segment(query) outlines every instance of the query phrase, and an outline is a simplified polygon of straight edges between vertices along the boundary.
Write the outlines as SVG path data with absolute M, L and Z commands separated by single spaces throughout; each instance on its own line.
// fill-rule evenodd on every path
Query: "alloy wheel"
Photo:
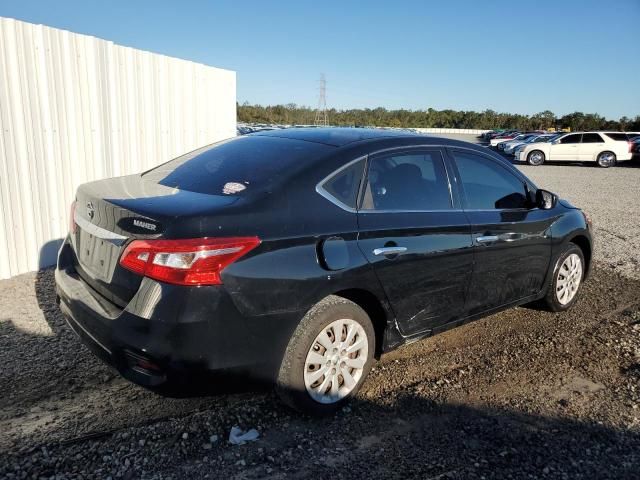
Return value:
M 603 167 L 609 167 L 614 165 L 615 163 L 615 155 L 612 153 L 608 152 L 604 152 L 599 155 L 598 160 L 598 164 Z
M 572 253 L 564 260 L 558 271 L 556 285 L 556 298 L 561 305 L 566 305 L 573 300 L 579 288 L 582 278 L 582 262 L 578 254 Z
M 541 165 L 544 161 L 544 155 L 543 153 L 538 151 L 533 151 L 535 152 L 530 153 L 528 158 L 531 165 Z
M 368 340 L 364 328 L 356 321 L 352 319 L 341 319 L 333 322 L 322 329 L 313 342 L 305 360 L 304 371 L 304 381 L 306 389 L 313 400 L 323 404 L 328 404 L 338 402 L 352 392 L 363 374 L 368 355 Z

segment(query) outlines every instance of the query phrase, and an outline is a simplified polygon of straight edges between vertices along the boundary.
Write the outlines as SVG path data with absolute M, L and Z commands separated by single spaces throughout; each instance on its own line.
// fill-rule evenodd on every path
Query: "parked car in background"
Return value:
M 550 142 L 538 142 L 526 145 L 519 153 L 517 160 L 529 163 L 531 165 L 539 165 L 551 161 L 569 161 L 596 162 L 600 167 L 607 168 L 615 165 L 617 161 L 629 160 L 632 158 L 631 143 L 623 132 L 577 132 L 562 135 Z
M 485 139 L 488 140 L 491 138 L 492 138 L 497 135 L 501 134 L 505 132 L 505 129 L 494 129 L 483 134 Z
M 632 155 L 632 159 L 635 160 L 640 160 L 640 135 L 634 139 L 631 144 Z
M 535 134 L 531 135 L 523 141 L 519 141 L 515 139 L 504 144 L 503 152 L 506 154 L 513 155 L 518 147 L 531 143 L 540 142 L 546 142 L 553 138 L 557 136 L 557 134 L 552 133 L 550 134 Z
M 487 140 L 490 140 L 498 136 L 507 135 L 508 135 L 518 131 L 512 129 L 510 130 L 497 130 L 492 132 L 488 135 Z
M 391 131 L 344 128 L 272 130 L 241 136 L 196 150 L 146 172 L 80 185 L 71 209 L 69 234 L 61 247 L 55 273 L 56 292 L 68 324 L 96 354 L 130 380 L 157 391 L 187 394 L 212 372 L 275 384 L 282 399 L 297 410 L 318 414 L 334 412 L 359 390 L 378 355 L 416 340 L 514 306 L 541 300 L 553 311 L 564 311 L 574 305 L 592 262 L 591 225 L 583 211 L 540 188 L 500 156 L 467 142 Z
M 526 133 L 522 133 L 517 135 L 510 140 L 504 140 L 498 141 L 493 145 L 491 146 L 495 146 L 497 150 L 502 151 L 507 143 L 514 141 L 523 141 L 535 135 L 533 134 Z
M 491 148 L 492 147 L 497 148 L 497 145 L 502 142 L 514 139 L 522 133 L 516 131 L 514 132 L 504 133 L 496 136 L 490 140 L 489 144 Z
M 496 147 L 499 151 L 504 151 L 508 146 L 512 146 L 514 145 L 532 141 L 535 138 L 540 136 L 542 132 L 528 132 L 530 133 L 525 133 L 518 135 L 511 140 L 506 141 L 498 143 Z M 511 147 L 511 154 L 513 150 Z
M 516 159 L 519 157 L 519 153 L 529 144 L 534 143 L 545 143 L 550 142 L 561 136 L 562 134 L 553 133 L 549 134 L 542 135 L 540 139 L 534 139 L 526 143 L 523 143 L 515 147 L 513 151 L 513 154 Z

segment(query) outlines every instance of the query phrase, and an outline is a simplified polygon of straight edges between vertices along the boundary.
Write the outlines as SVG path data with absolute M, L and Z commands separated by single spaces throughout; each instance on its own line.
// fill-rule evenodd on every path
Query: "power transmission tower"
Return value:
M 320 83 L 319 98 L 318 107 L 316 111 L 314 124 L 317 126 L 327 126 L 328 124 L 326 106 L 326 79 L 324 74 L 321 74 L 320 79 Z

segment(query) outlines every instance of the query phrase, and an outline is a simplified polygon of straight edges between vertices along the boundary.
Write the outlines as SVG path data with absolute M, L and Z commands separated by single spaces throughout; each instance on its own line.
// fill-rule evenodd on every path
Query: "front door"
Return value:
M 563 137 L 557 141 L 559 143 L 552 143 L 550 146 L 550 153 L 549 160 L 568 161 L 578 161 L 580 153 L 579 151 L 582 134 L 570 134 Z
M 557 215 L 553 211 L 532 208 L 529 191 L 533 186 L 526 186 L 525 180 L 496 159 L 466 150 L 451 149 L 451 153 L 455 163 L 463 196 L 464 208 L 470 222 L 474 244 L 474 268 L 465 310 L 470 315 L 487 311 L 539 293 L 543 287 L 551 256 L 550 228 Z
M 406 336 L 422 333 L 462 315 L 473 259 L 470 226 L 463 211 L 453 208 L 450 186 L 441 151 L 437 149 L 413 149 L 370 156 L 363 196 L 358 214 L 359 232 L 358 245 L 375 270 L 395 313 L 400 331 Z

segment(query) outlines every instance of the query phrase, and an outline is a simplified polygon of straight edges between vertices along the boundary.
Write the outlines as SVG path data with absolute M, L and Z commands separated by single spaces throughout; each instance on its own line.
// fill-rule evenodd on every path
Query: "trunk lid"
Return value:
M 196 193 L 169 187 L 144 180 L 139 174 L 88 183 L 80 186 L 77 192 L 75 212 L 76 232 L 71 234 L 72 244 L 75 254 L 75 266 L 78 273 L 93 289 L 112 302 L 122 307 L 126 306 L 138 289 L 143 278 L 119 266 L 119 259 L 127 243 L 133 239 L 161 238 L 171 231 L 179 218 L 190 217 L 208 214 L 231 205 L 237 201 L 238 197 L 226 197 Z

